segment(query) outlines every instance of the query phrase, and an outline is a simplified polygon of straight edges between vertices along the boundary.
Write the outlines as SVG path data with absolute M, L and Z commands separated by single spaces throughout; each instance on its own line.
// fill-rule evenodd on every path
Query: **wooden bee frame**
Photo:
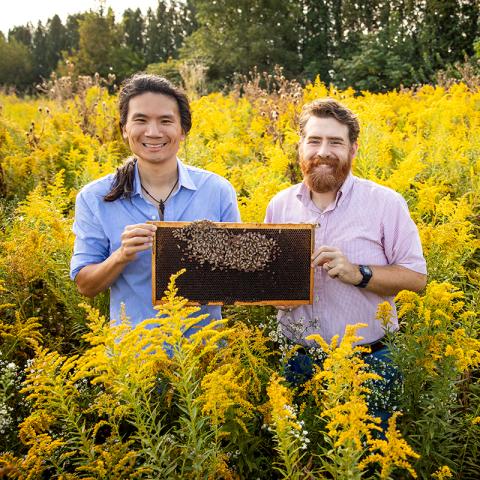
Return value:
M 229 304 L 242 305 L 278 305 L 293 306 L 313 303 L 313 270 L 311 266 L 311 257 L 314 246 L 314 224 L 274 224 L 206 222 L 209 227 L 218 231 L 223 243 L 226 241 L 232 244 L 231 249 L 225 257 L 235 256 L 235 249 L 240 245 L 249 244 L 252 238 L 260 241 L 257 245 L 262 256 L 266 256 L 264 245 L 274 245 L 275 252 L 267 263 L 253 271 L 244 271 L 202 260 L 191 253 L 188 241 L 178 238 L 189 227 L 200 222 L 149 222 L 157 226 L 153 247 L 152 264 L 152 296 L 154 305 L 160 304 L 171 275 L 184 268 L 186 272 L 177 279 L 176 283 L 180 295 L 188 299 L 190 305 L 225 305 Z M 241 266 L 237 268 L 257 268 Z M 207 244 L 206 252 L 208 256 L 209 249 Z M 252 263 L 258 262 L 252 258 Z

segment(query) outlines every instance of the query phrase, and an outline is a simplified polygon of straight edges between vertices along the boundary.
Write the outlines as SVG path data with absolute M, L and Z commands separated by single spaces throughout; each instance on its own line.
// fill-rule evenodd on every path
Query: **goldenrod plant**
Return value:
M 480 89 L 460 83 L 446 87 L 431 85 L 379 94 L 335 89 L 319 80 L 305 86 L 286 80 L 280 69 L 271 77 L 256 74 L 239 80 L 231 93 L 212 93 L 193 100 L 193 127 L 179 155 L 185 162 L 225 175 L 237 190 L 243 221 L 262 222 L 268 201 L 277 192 L 300 180 L 296 154 L 298 114 L 304 103 L 326 95 L 337 98 L 359 114 L 362 132 L 359 152 L 353 164 L 354 173 L 401 192 L 418 227 L 428 265 L 429 283 L 424 293 L 401 292 L 396 300 L 402 324 L 399 332 L 387 332 L 392 364 L 399 373 L 394 414 L 388 426 L 378 422 L 369 406 L 384 394 L 355 344 L 361 333 L 355 318 L 341 343 L 328 345 L 319 337 L 313 353 L 321 360 L 312 380 L 303 388 L 285 381 L 285 365 L 297 353 L 277 328 L 273 307 L 228 307 L 225 319 L 185 336 L 185 332 L 200 320 L 187 318 L 193 310 L 176 293 L 172 282 L 157 316 L 132 329 L 127 312 L 113 323 L 103 317 L 108 310 L 106 295 L 88 301 L 80 296 L 67 274 L 74 236 L 71 231 L 75 197 L 81 186 L 114 170 L 129 153 L 118 130 L 117 99 L 98 78 L 53 79 L 47 96 L 26 99 L 0 93 L 0 472 L 10 478 L 173 478 L 265 479 L 282 478 L 440 478 L 477 479 L 479 470 L 480 422 L 479 342 L 480 278 L 478 223 L 480 199 Z M 388 325 L 389 305 L 379 306 L 378 319 Z
M 434 471 L 442 462 L 453 471 L 472 472 L 477 468 L 472 458 L 478 448 L 478 426 L 472 420 L 479 412 L 479 386 L 476 371 L 480 363 L 480 342 L 478 338 L 477 312 L 467 309 L 464 293 L 451 284 L 432 281 L 427 287 L 424 295 L 403 291 L 397 296 L 402 333 L 392 339 L 392 357 L 403 378 L 403 391 L 400 408 L 404 413 L 403 424 L 410 433 L 412 445 L 421 456 L 418 462 L 421 471 Z
M 302 470 L 301 460 L 304 455 L 304 451 L 308 446 L 309 440 L 302 421 L 298 419 L 298 415 L 292 400 L 292 393 L 287 387 L 282 384 L 283 379 L 277 375 L 274 375 L 268 387 L 267 391 L 269 398 L 269 414 L 267 418 L 271 424 L 269 428 L 273 431 L 280 459 L 279 465 L 274 465 L 277 470 L 281 473 L 282 478 L 291 479 L 302 479 L 306 478 L 306 473 Z
M 321 367 L 317 366 L 315 374 L 305 386 L 305 391 L 311 393 L 321 411 L 320 416 L 325 419 L 324 434 L 326 442 L 325 450 L 322 454 L 323 469 L 336 479 L 360 479 L 365 477 L 367 466 L 374 462 L 380 465 L 380 478 L 388 479 L 395 470 L 404 469 L 416 475 L 407 457 L 418 458 L 417 454 L 412 450 L 396 429 L 395 416 L 390 419 L 389 426 L 384 439 L 376 438 L 381 431 L 380 418 L 376 418 L 369 410 L 366 394 L 370 393 L 369 381 L 379 379 L 378 374 L 371 372 L 361 354 L 368 353 L 370 348 L 354 345 L 363 338 L 356 333 L 366 324 L 348 325 L 341 342 L 336 335 L 328 345 L 320 335 L 312 335 L 307 338 L 318 343 L 327 356 Z

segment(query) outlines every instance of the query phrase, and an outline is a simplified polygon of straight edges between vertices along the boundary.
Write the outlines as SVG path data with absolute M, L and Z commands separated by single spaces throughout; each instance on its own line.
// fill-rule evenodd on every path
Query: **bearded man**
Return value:
M 303 108 L 300 119 L 299 159 L 304 181 L 279 193 L 271 200 L 267 210 L 265 223 L 315 223 L 315 247 L 311 262 L 314 269 L 314 304 L 291 309 L 281 308 L 278 317 L 283 333 L 293 343 L 303 346 L 300 350 L 312 351 L 310 342 L 304 340 L 308 335 L 319 334 L 329 343 L 334 335 L 342 337 L 348 324 L 364 323 L 368 325 L 357 332 L 364 338 L 360 343 L 371 346 L 372 354 L 385 355 L 382 339 L 385 330 L 376 316 L 378 304 L 387 301 L 392 305 L 391 330 L 398 329 L 398 323 L 393 297 L 402 290 L 420 291 L 426 285 L 426 266 L 417 229 L 409 214 L 407 204 L 400 194 L 376 183 L 351 175 L 352 162 L 358 150 L 359 123 L 355 114 L 337 101 L 328 98 L 314 101 Z

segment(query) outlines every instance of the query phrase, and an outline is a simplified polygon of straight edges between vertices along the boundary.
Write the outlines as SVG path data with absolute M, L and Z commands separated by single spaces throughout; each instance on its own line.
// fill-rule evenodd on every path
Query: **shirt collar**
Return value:
M 336 198 L 336 205 L 338 205 L 342 202 L 346 200 L 345 199 L 351 191 L 353 187 L 354 181 L 354 177 L 352 173 L 350 172 L 344 182 L 340 188 Z
M 350 172 L 342 185 L 337 193 L 335 201 L 335 207 L 342 202 L 348 195 L 352 189 L 354 182 L 354 175 Z M 311 201 L 310 190 L 304 182 L 303 182 L 298 185 L 296 196 L 303 205 L 307 206 Z
M 133 195 L 142 195 L 142 191 L 140 177 L 138 170 L 138 165 L 136 160 L 135 159 L 134 170 L 134 182 Z
M 310 195 L 310 191 L 306 184 L 303 182 L 299 184 L 298 185 L 296 196 L 301 203 L 306 206 L 308 206 L 307 205 L 311 199 Z
M 197 187 L 191 177 L 187 167 L 178 159 L 177 159 L 179 178 L 179 187 L 183 187 L 192 190 L 197 190 Z
M 186 166 L 177 158 L 177 165 L 179 177 L 178 186 L 179 184 L 178 190 L 182 187 L 192 190 L 198 190 L 190 175 Z M 138 165 L 136 161 L 134 167 L 135 171 L 133 195 L 142 195 L 142 189 L 140 180 L 140 176 L 138 170 Z

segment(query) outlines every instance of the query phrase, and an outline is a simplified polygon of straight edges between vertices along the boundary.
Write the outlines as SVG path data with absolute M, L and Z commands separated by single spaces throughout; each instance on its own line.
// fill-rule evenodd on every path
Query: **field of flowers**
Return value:
M 190 309 L 176 294 L 173 278 L 161 311 L 166 317 L 147 320 L 134 330 L 126 322 L 112 328 L 104 318 L 108 299 L 103 295 L 87 303 L 67 276 L 73 241 L 71 227 L 75 195 L 84 184 L 114 170 L 128 153 L 117 129 L 116 97 L 95 82 L 78 87 L 76 96 L 57 88 L 50 97 L 27 100 L 0 94 L 0 478 L 37 479 L 129 479 L 133 478 L 178 479 L 398 479 L 403 478 L 476 479 L 480 470 L 480 262 L 478 233 L 480 212 L 480 94 L 461 85 L 376 94 L 329 90 L 319 81 L 304 88 L 276 76 L 267 89 L 260 87 L 259 78 L 246 81 L 230 94 L 217 93 L 193 100 L 194 127 L 180 154 L 185 161 L 228 177 L 237 190 L 243 221 L 262 221 L 267 203 L 275 193 L 300 179 L 296 159 L 296 119 L 303 102 L 328 95 L 338 98 L 358 113 L 361 121 L 360 152 L 354 163 L 354 173 L 391 187 L 405 196 L 420 232 L 429 269 L 429 284 L 421 295 L 403 292 L 397 298 L 403 328 L 389 339 L 393 360 L 402 376 L 403 386 L 397 393 L 398 410 L 384 435 L 378 435 L 378 422 L 366 411 L 373 378 L 353 343 L 362 335 L 360 326 L 352 327 L 338 346 L 318 340 L 328 357 L 311 381 L 299 388 L 288 384 L 283 378 L 285 362 L 296 353 L 278 336 L 273 308 L 226 308 L 227 318 L 186 339 L 182 335 Z M 165 342 L 173 346 L 173 356 L 168 358 L 163 349 Z M 380 321 L 388 319 L 388 309 L 381 307 L 378 314 Z

